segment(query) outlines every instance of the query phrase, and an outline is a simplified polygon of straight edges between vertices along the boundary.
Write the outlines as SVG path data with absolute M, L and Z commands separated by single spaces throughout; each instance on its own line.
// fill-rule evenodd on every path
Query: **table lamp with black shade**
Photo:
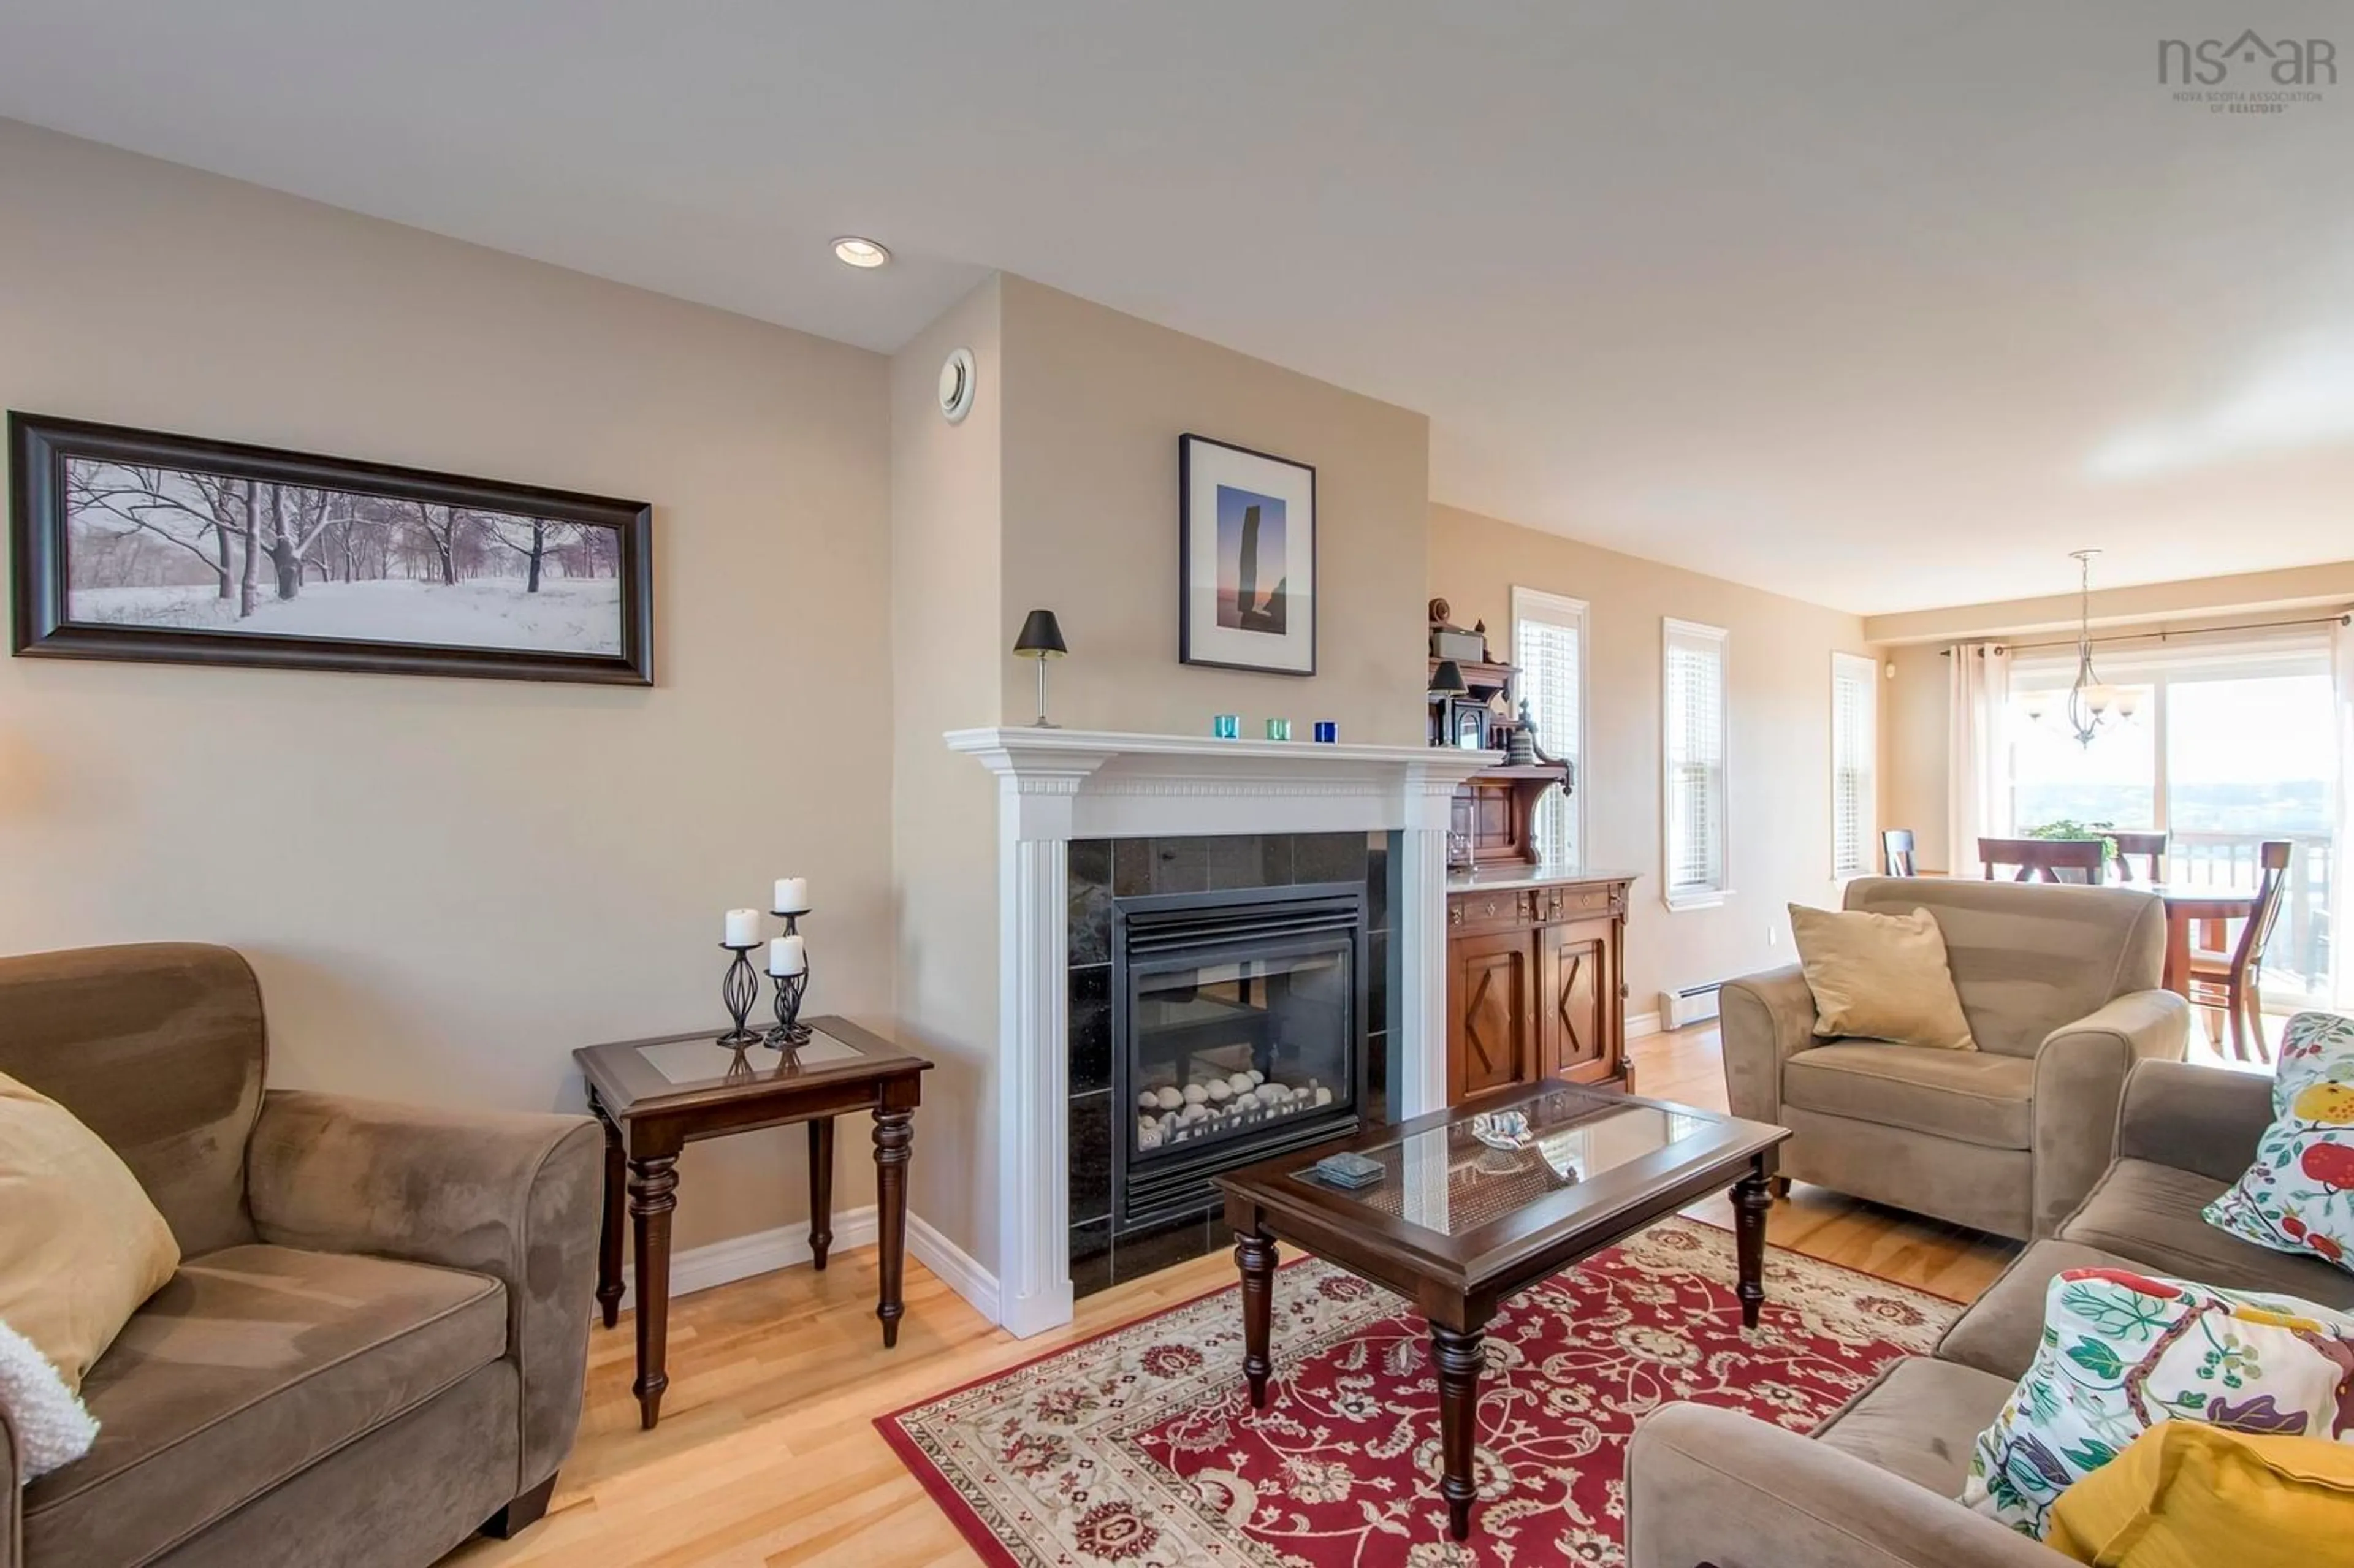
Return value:
M 1442 659 L 1432 669 L 1426 687 L 1426 695 L 1433 707 L 1429 727 L 1429 744 L 1436 747 L 1452 745 L 1450 718 L 1456 700 L 1469 695 L 1469 689 L 1457 660 Z
M 1046 661 L 1066 656 L 1068 651 L 1054 611 L 1035 608 L 1030 611 L 1012 650 L 1018 656 L 1033 659 L 1037 662 L 1037 716 L 1032 727 L 1061 727 L 1050 722 L 1046 715 Z

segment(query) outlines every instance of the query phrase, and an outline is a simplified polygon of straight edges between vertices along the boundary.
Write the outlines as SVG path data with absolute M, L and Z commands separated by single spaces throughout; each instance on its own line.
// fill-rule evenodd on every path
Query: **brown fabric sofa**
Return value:
M 2354 1311 L 2354 1277 L 2322 1261 L 2255 1247 L 2204 1223 L 2200 1212 L 2249 1166 L 2271 1118 L 2269 1077 L 2213 1068 L 2150 1061 L 2133 1070 L 2117 1127 L 2116 1159 L 2054 1238 L 2034 1242 L 1943 1338 L 1933 1357 L 1903 1359 L 1809 1437 L 1728 1411 L 1685 1404 L 1663 1408 L 1638 1428 L 1628 1457 L 1628 1545 L 1631 1568 L 2057 1568 L 2061 1556 L 1957 1503 L 1977 1436 L 1990 1425 L 2031 1359 L 2041 1337 L 2046 1286 L 2062 1269 L 2115 1266 L 2227 1287 L 2284 1292 L 2335 1308 Z
M 2166 923 L 2161 901 L 2146 891 L 1945 879 L 1861 878 L 1848 885 L 1845 907 L 1890 915 L 1927 907 L 1940 923 L 1957 993 L 1979 1049 L 1966 1053 L 1814 1036 L 1815 1001 L 1797 966 L 1727 982 L 1721 990 L 1721 1038 L 1733 1113 L 1793 1128 L 1780 1153 L 1780 1174 L 2020 1240 L 2047 1235 L 2079 1203 L 2107 1165 L 2119 1097 L 2130 1068 L 2140 1059 L 2180 1060 L 2188 1044 L 2189 1005 L 2161 985 Z
M 15 1446 L 0 1418 L 0 1568 L 423 1568 L 484 1526 L 506 1532 L 538 1518 L 579 1422 L 600 1207 L 602 1141 L 587 1118 L 452 1112 L 263 1088 L 266 1032 L 254 974 L 235 951 L 195 945 L 143 945 L 0 959 L 0 1070 L 61 1102 L 122 1156 L 174 1230 L 184 1263 L 91 1369 L 81 1392 L 101 1429 L 91 1453 L 20 1489 Z

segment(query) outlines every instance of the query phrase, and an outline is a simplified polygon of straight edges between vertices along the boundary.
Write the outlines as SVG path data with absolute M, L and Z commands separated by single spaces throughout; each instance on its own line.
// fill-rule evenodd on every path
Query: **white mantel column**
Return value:
M 1027 838 L 1008 831 L 1001 843 L 1001 1050 L 999 1057 L 1001 1324 L 1019 1338 L 1070 1322 L 1075 1300 L 1069 1272 L 1067 1116 L 1068 1112 L 1067 828 L 1062 836 Z M 1023 1161 L 1021 1171 L 1002 1168 L 1009 1153 Z
M 1400 910 L 1394 912 L 1392 940 L 1398 945 L 1399 995 L 1394 1000 L 1391 1029 L 1404 1031 L 1397 1043 L 1402 1072 L 1390 1087 L 1392 1118 L 1400 1120 L 1444 1108 L 1447 1103 L 1447 839 L 1457 778 L 1455 770 L 1413 768 L 1405 780 L 1399 885 Z
M 998 1054 L 999 1323 L 1020 1338 L 1068 1324 L 1074 1313 L 1068 1245 L 1068 850 L 1076 796 L 1085 781 L 1109 758 L 1103 754 L 1076 753 L 1017 759 L 1009 749 L 981 747 L 973 754 L 999 778 L 1000 997 Z

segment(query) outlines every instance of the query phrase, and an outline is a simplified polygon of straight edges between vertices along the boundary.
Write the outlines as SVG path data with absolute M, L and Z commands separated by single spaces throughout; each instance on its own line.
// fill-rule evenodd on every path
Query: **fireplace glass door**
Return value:
M 1338 941 L 1321 948 L 1220 964 L 1190 965 L 1137 975 L 1130 1014 L 1133 1056 L 1134 1150 L 1141 1155 L 1158 1150 L 1197 1149 L 1243 1134 L 1287 1125 L 1309 1112 L 1353 1109 L 1352 988 L 1349 948 Z
M 1126 1136 L 1116 1139 L 1115 1212 L 1121 1227 L 1214 1203 L 1210 1174 L 1356 1128 L 1365 1088 L 1363 895 L 1323 891 L 1193 895 L 1123 904 L 1116 969 L 1115 1078 Z

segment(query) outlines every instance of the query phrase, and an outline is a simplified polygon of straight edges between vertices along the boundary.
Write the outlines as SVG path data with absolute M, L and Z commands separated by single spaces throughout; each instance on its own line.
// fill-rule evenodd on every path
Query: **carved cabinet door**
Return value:
M 1516 930 L 1457 938 L 1449 946 L 1447 1091 L 1450 1105 L 1539 1077 L 1535 1020 L 1539 946 L 1535 932 Z
M 1544 1074 L 1574 1081 L 1591 1081 L 1617 1072 L 1619 1001 L 1614 924 L 1606 919 L 1547 927 L 1540 934 L 1543 946 L 1538 979 L 1539 1012 L 1539 1054 Z

